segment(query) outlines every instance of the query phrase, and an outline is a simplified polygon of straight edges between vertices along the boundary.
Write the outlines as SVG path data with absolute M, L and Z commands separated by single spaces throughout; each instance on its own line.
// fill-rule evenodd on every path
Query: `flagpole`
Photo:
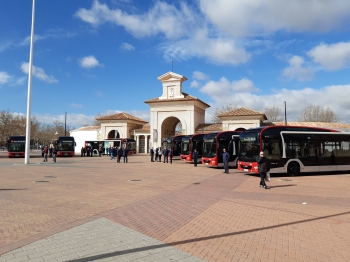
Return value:
M 33 0 L 32 5 L 32 20 L 31 29 L 30 50 L 29 64 L 28 81 L 28 87 L 27 108 L 26 129 L 26 133 L 25 154 L 25 164 L 29 164 L 30 162 L 30 139 L 31 119 L 31 100 L 32 80 L 32 73 L 33 55 L 34 35 L 34 29 L 35 9 L 35 0 Z

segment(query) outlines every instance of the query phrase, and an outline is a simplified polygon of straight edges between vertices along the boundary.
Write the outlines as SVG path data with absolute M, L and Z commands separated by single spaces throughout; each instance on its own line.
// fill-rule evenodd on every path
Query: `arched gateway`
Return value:
M 161 146 L 163 141 L 168 137 L 175 135 L 175 128 L 180 121 L 182 128 L 181 133 L 185 135 L 194 134 L 197 125 L 205 123 L 205 112 L 206 108 L 210 107 L 209 105 L 197 98 L 182 92 L 182 83 L 188 79 L 181 75 L 171 72 L 169 72 L 157 78 L 162 82 L 163 94 L 159 97 L 145 101 L 145 103 L 150 105 L 150 133 L 151 137 L 150 146 L 155 147 Z

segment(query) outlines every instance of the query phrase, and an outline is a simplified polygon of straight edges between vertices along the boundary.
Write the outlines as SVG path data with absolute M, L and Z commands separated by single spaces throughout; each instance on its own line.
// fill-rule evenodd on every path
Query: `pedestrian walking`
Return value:
M 44 146 L 41 146 L 41 152 L 43 158 L 44 156 Z
M 55 145 L 52 150 L 53 163 L 54 162 L 56 162 L 57 152 L 57 148 Z
M 192 158 L 194 163 L 195 168 L 197 165 L 198 157 L 198 153 L 196 149 L 195 148 L 192 154 Z
M 44 158 L 43 162 L 47 162 L 48 156 L 48 148 L 46 145 L 44 148 Z
M 81 157 L 83 157 L 84 153 L 84 147 L 82 147 L 81 150 Z
M 225 147 L 223 150 L 223 160 L 225 171 L 224 173 L 229 174 L 229 166 L 228 164 L 230 156 L 228 152 L 227 153 Z
M 153 146 L 150 150 L 151 162 L 154 162 L 154 153 Z
M 265 180 L 266 175 L 269 170 L 269 166 L 268 159 L 264 156 L 264 152 L 262 151 L 261 150 L 259 158 L 257 159 L 258 165 L 258 169 L 260 177 L 260 187 L 267 189 L 269 189 L 270 188 L 266 185 Z
M 110 149 L 110 160 L 113 160 L 114 159 L 115 149 L 116 148 L 112 147 Z

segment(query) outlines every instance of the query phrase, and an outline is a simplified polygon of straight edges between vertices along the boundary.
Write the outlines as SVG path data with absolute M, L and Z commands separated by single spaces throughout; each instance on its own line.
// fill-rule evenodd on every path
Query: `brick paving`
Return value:
M 203 166 L 194 167 L 187 163 L 176 161 L 171 164 L 151 163 L 148 156 L 131 156 L 128 164 L 118 163 L 106 157 L 88 157 L 58 158 L 57 163 L 50 162 L 44 163 L 39 156 L 31 158 L 29 165 L 24 165 L 24 159 L 9 159 L 0 151 L 0 256 L 1 261 L 193 261 L 350 261 L 350 173 L 318 174 L 295 177 L 272 176 L 271 190 L 260 189 L 258 177 L 232 170 L 228 176 L 222 169 L 214 169 Z M 60 239 L 61 234 L 65 235 L 64 245 L 51 241 Z M 130 245 L 115 245 L 124 240 L 131 241 Z M 77 237 L 87 242 L 77 241 Z M 22 255 L 14 258 L 14 253 Z

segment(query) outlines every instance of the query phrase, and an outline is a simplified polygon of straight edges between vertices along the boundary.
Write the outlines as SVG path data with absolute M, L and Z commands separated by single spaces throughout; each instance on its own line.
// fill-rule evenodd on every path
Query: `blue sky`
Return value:
M 350 123 L 350 0 L 246 0 L 149 1 L 123 0 L 36 0 L 32 96 L 32 115 L 42 122 L 63 121 L 67 111 L 67 124 L 76 127 L 90 124 L 98 113 L 107 114 L 126 112 L 149 121 L 149 107 L 144 101 L 162 95 L 162 85 L 156 78 L 173 69 L 175 73 L 185 76 L 189 80 L 183 83 L 183 91 L 197 97 L 212 106 L 207 112 L 205 121 L 209 122 L 215 108 L 228 104 L 263 111 L 265 107 L 277 106 L 284 110 L 284 101 L 287 102 L 288 121 L 297 120 L 302 109 L 310 105 L 320 105 L 331 109 L 339 116 L 339 122 Z M 32 0 L 0 0 L 0 110 L 9 110 L 13 113 L 26 114 L 28 82 L 29 42 L 31 26 Z

